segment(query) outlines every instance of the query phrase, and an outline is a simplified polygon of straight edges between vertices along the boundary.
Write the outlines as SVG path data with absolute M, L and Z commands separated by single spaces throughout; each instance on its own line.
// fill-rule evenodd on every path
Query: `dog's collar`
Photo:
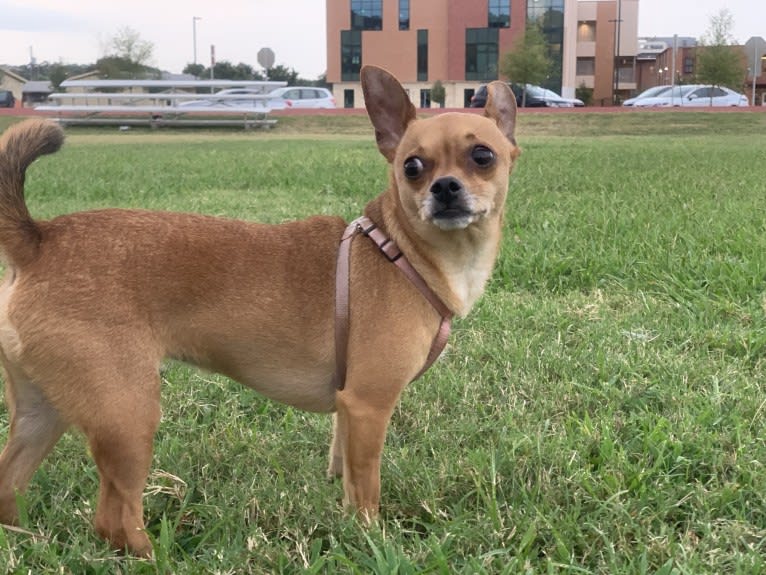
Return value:
M 347 351 L 349 332 L 350 256 L 351 241 L 360 233 L 371 239 L 386 258 L 396 265 L 437 311 L 441 317 L 440 326 L 434 338 L 424 365 L 411 381 L 418 379 L 434 362 L 442 352 L 449 337 L 453 313 L 431 289 L 422 277 L 409 262 L 393 240 L 388 237 L 370 218 L 363 216 L 350 223 L 342 236 L 338 252 L 336 266 L 336 285 L 335 338 L 336 360 L 335 385 L 338 390 L 344 390 L 347 367 Z

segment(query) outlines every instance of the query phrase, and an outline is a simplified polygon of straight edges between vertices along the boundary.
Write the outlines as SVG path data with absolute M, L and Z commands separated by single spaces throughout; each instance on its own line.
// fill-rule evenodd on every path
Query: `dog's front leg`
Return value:
M 380 471 L 381 457 L 387 429 L 396 399 L 383 405 L 370 403 L 369 398 L 358 395 L 347 389 L 339 394 L 335 419 L 335 426 L 329 473 L 337 475 L 342 467 L 344 494 L 344 507 L 355 510 L 365 522 L 372 522 L 378 515 L 380 496 Z
M 336 413 L 333 416 L 333 432 L 331 445 L 329 455 L 329 463 L 327 471 L 327 477 L 330 481 L 343 475 L 343 443 L 344 431 L 339 428 L 339 419 Z

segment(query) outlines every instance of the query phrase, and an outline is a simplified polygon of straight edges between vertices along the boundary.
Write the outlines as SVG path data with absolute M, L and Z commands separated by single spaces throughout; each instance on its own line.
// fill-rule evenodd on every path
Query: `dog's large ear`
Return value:
M 361 69 L 361 77 L 366 109 L 375 129 L 375 133 L 378 147 L 381 153 L 389 162 L 393 161 L 397 147 L 408 125 L 416 116 L 416 111 L 404 89 L 393 75 L 381 68 L 367 65 Z
M 485 106 L 485 116 L 495 121 L 501 131 L 514 146 L 517 146 L 514 133 L 515 133 L 516 114 L 517 108 L 515 96 L 507 84 L 499 81 L 493 81 L 487 86 L 488 94 L 487 100 Z

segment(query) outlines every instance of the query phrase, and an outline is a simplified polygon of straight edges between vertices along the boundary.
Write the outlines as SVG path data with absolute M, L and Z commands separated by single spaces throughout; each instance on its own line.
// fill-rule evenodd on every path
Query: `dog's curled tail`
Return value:
M 63 130 L 56 124 L 48 120 L 33 119 L 21 122 L 10 127 L 0 136 L 0 250 L 6 263 L 22 266 L 36 255 L 40 239 L 39 228 L 29 214 L 24 197 L 24 186 L 26 170 L 33 161 L 42 155 L 56 152 L 62 145 L 64 138 Z

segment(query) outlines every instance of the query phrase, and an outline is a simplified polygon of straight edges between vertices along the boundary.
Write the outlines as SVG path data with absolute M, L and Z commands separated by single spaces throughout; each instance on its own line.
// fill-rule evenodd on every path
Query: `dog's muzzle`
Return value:
M 474 221 L 475 217 L 471 204 L 470 196 L 459 179 L 451 176 L 440 177 L 432 183 L 430 189 L 430 194 L 425 206 L 429 217 L 440 229 L 459 229 L 464 228 Z

